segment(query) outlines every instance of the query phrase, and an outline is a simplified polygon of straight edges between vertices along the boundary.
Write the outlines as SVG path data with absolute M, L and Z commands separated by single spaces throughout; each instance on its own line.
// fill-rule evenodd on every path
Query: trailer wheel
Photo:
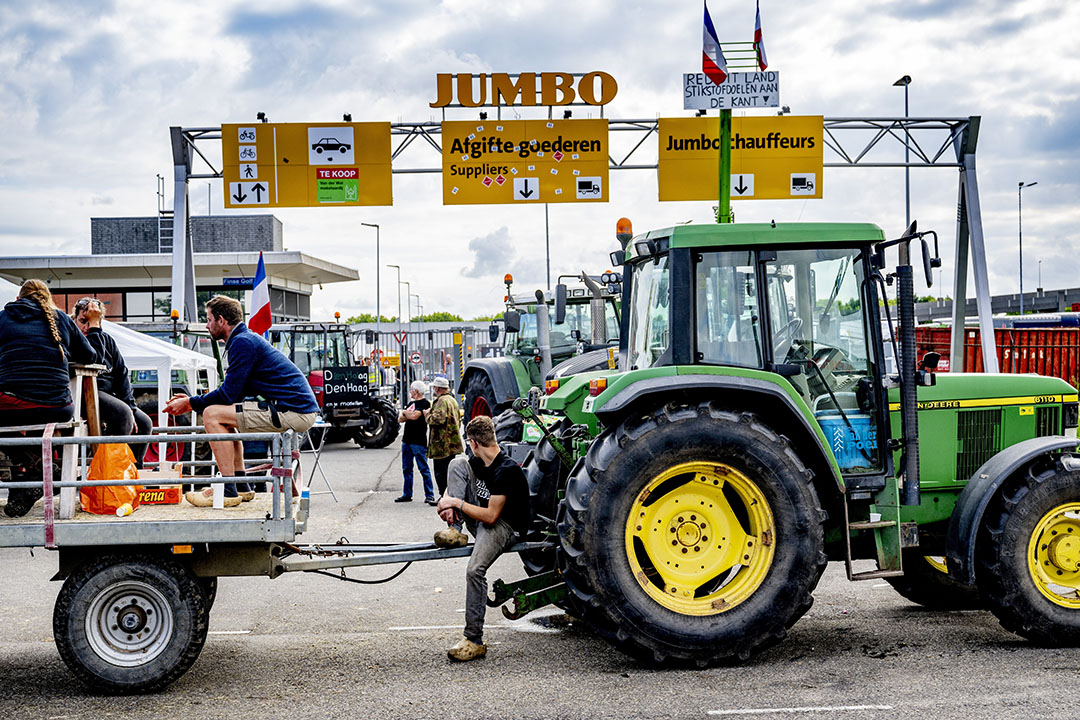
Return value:
M 784 438 L 749 413 L 728 411 L 708 401 L 699 405 L 670 404 L 644 416 L 636 415 L 599 437 L 570 477 L 559 526 L 562 548 L 559 557 L 564 576 L 584 610 L 584 619 L 621 649 L 648 662 L 683 661 L 703 666 L 721 660 L 742 660 L 783 638 L 789 627 L 812 606 L 812 592 L 828 561 L 823 551 L 823 511 L 810 481 L 811 475 Z
M 990 608 L 1004 628 L 1038 644 L 1049 646 L 1074 646 L 1080 644 L 1080 472 L 1066 470 L 1059 460 L 1044 459 L 1013 479 L 986 512 L 986 532 L 980 536 L 976 552 L 976 581 Z
M 559 501 L 558 490 L 564 486 L 569 472 L 547 438 L 542 438 L 522 467 L 529 486 L 531 521 L 528 539 L 536 541 L 550 540 L 556 537 L 555 522 Z M 526 572 L 532 576 L 555 569 L 555 549 L 526 551 L 519 554 Z M 559 434 L 558 428 L 552 428 L 553 433 Z
M 494 417 L 497 413 L 499 405 L 496 399 L 494 389 L 488 376 L 482 372 L 473 372 L 465 386 L 464 395 L 465 405 L 463 409 L 464 422 L 468 423 L 473 417 L 482 416 Z
M 164 688 L 184 674 L 199 656 L 207 635 L 208 619 L 206 597 L 196 579 L 185 566 L 168 559 L 139 556 L 114 556 L 101 557 L 81 567 L 65 581 L 54 607 L 54 637 L 60 656 L 76 676 L 96 691 L 127 694 L 151 692 Z
M 218 577 L 199 577 L 197 581 L 203 593 L 204 597 L 206 612 L 209 613 L 215 602 L 218 589 Z
M 363 447 L 372 448 L 383 448 L 388 446 L 397 438 L 401 428 L 395 408 L 386 401 L 380 398 L 373 398 L 367 409 L 372 415 L 375 422 L 370 428 L 357 430 L 354 437 L 357 444 Z
M 946 610 L 983 609 L 987 606 L 980 600 L 977 588 L 959 583 L 949 577 L 943 556 L 926 556 L 913 549 L 904 550 L 903 562 L 904 576 L 885 578 L 897 593 L 908 600 L 929 609 Z

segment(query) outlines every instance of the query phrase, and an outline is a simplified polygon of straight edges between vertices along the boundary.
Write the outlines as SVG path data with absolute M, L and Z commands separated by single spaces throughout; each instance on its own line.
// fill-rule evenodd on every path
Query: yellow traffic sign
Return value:
M 823 145 L 823 116 L 818 116 L 732 117 L 731 158 L 731 199 L 793 199 L 822 197 Z M 660 119 L 658 164 L 659 201 L 717 200 L 719 181 L 719 119 L 704 117 Z
M 608 200 L 608 122 L 604 119 L 447 121 L 442 123 L 442 161 L 443 199 L 444 205 L 516 203 L 604 202 Z
M 223 178 L 226 208 L 258 207 L 307 207 L 392 205 L 390 123 L 375 123 L 271 124 L 222 124 Z

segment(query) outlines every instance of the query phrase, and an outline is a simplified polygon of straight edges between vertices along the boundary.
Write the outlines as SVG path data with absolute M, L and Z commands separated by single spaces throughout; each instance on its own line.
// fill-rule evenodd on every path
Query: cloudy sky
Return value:
M 286 1 L 36 2 L 0 5 L 0 222 L 0 255 L 88 253 L 90 217 L 148 215 L 156 212 L 156 174 L 172 177 L 168 127 L 251 122 L 261 110 L 274 122 L 328 122 L 349 111 L 355 121 L 434 121 L 435 76 L 441 72 L 608 71 L 620 86 L 606 118 L 687 117 L 681 102 L 682 73 L 701 71 L 701 2 L 665 0 L 593 0 L 586 2 L 497 0 L 292 2 Z M 1080 3 L 1051 0 L 761 0 L 770 69 L 781 72 L 781 98 L 793 113 L 834 117 L 895 117 L 903 114 L 903 91 L 892 82 L 909 74 L 912 117 L 982 117 L 977 167 L 993 294 L 1017 291 L 1017 184 L 1038 181 L 1024 192 L 1025 290 L 1035 288 L 1040 260 L 1044 288 L 1080 286 L 1074 259 L 1080 246 Z M 504 272 L 513 272 L 521 290 L 544 286 L 545 220 L 542 206 L 442 206 L 439 175 L 395 175 L 393 207 L 273 210 L 284 224 L 285 246 L 359 269 L 361 280 L 315 292 L 312 314 L 318 317 L 375 310 L 374 236 L 361 222 L 381 224 L 382 262 L 398 264 L 427 311 L 448 310 L 470 317 L 499 310 Z M 612 171 L 609 203 L 549 206 L 552 273 L 604 269 L 617 218 L 628 215 L 638 231 L 684 221 L 709 222 L 713 202 L 658 202 L 654 171 Z M 826 169 L 824 200 L 736 202 L 737 221 L 872 221 L 894 235 L 904 224 L 903 169 Z M 944 279 L 949 285 L 956 228 L 957 172 L 937 167 L 912 171 L 912 216 L 943 237 Z M 753 0 L 711 0 L 710 8 L 721 41 L 752 39 Z M 382 309 L 396 314 L 393 270 L 383 269 Z M 208 211 L 206 182 L 191 181 L 193 215 Z M 223 210 L 221 181 L 209 187 L 209 209 L 214 215 L 240 212 Z M 418 149 L 407 161 L 413 166 L 437 167 L 438 155 Z M 900 144 L 881 149 L 881 159 L 902 159 Z M 205 151 L 220 168 L 220 145 L 204 143 Z M 457 110 L 447 119 L 474 119 L 475 113 Z M 653 142 L 640 161 L 656 162 Z

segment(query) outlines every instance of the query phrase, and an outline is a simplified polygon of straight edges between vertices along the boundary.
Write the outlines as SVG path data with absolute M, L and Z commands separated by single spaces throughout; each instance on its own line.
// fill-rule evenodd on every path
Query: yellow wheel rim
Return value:
M 764 581 L 773 562 L 776 536 L 774 517 L 766 498 L 758 486 L 741 472 L 727 465 L 716 463 L 694 462 L 674 466 L 652 479 L 636 497 L 631 507 L 625 531 L 625 547 L 630 567 L 643 590 L 660 605 L 681 614 L 707 616 L 730 610 L 751 596 Z
M 1037 588 L 1046 597 L 1057 605 L 1071 609 L 1080 609 L 1080 503 L 1068 503 L 1057 507 L 1045 514 L 1038 523 L 1030 539 L 1027 553 L 1029 570 Z
M 947 562 L 944 556 L 924 556 L 924 560 L 934 569 L 944 574 L 948 574 Z

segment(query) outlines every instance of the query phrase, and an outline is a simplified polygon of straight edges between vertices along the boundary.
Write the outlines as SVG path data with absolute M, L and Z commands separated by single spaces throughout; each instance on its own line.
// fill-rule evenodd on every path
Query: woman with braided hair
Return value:
M 31 279 L 22 284 L 16 301 L 7 304 L 0 313 L 0 426 L 30 425 L 72 420 L 73 409 L 69 386 L 68 361 L 89 364 L 97 361 L 97 354 L 70 318 L 55 307 L 48 287 L 41 280 Z M 12 481 L 38 480 L 27 470 L 39 460 L 40 453 L 35 447 L 6 448 L 12 464 Z M 41 489 L 12 488 L 3 512 L 11 517 L 23 516 L 42 495 Z

